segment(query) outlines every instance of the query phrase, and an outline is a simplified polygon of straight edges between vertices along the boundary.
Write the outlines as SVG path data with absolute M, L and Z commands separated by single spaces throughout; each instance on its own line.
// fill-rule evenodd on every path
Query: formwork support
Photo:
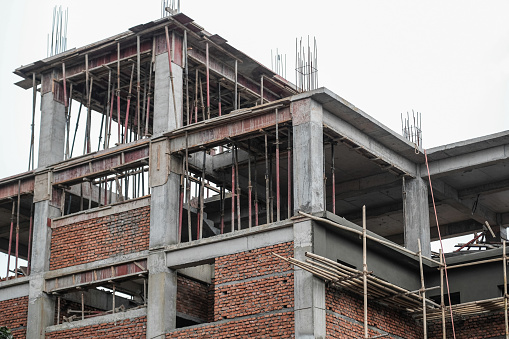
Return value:
M 424 339 L 427 339 L 427 329 L 426 308 L 426 289 L 424 279 L 423 265 L 422 258 L 422 252 L 420 239 L 418 239 L 418 246 L 419 264 L 420 268 L 421 290 L 422 304 L 423 326 L 423 335 Z
M 368 273 L 367 266 L 367 254 L 366 221 L 366 209 L 365 204 L 362 209 L 363 231 L 362 230 L 363 253 L 363 289 L 364 311 L 364 338 L 369 338 L 368 327 L 368 301 L 367 278 Z

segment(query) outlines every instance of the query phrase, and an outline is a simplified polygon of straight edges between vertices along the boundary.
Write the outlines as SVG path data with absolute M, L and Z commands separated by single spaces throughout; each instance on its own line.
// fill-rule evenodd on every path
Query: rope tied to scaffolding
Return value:
M 434 197 L 433 189 L 431 181 L 429 166 L 428 162 L 427 153 L 424 149 L 425 161 L 428 175 L 428 179 L 430 187 L 431 194 L 434 211 L 436 223 L 440 244 L 441 250 L 441 254 L 443 262 L 446 282 L 448 299 L 449 303 L 449 308 L 451 320 L 451 325 L 453 333 L 453 338 L 456 339 L 455 332 L 454 321 L 453 316 L 451 300 L 449 284 L 448 278 L 447 267 L 443 246 L 438 219 L 437 211 L 435 202 Z

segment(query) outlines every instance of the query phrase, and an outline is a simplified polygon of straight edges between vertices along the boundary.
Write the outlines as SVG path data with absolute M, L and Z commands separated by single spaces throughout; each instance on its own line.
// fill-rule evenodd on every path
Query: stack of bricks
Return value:
M 214 322 L 176 330 L 167 334 L 167 338 L 294 338 L 294 287 L 293 268 L 287 263 L 272 255 L 273 252 L 285 257 L 293 256 L 293 242 L 289 242 L 216 258 L 215 263 L 214 294 Z
M 0 327 L 4 326 L 11 330 L 14 338 L 26 338 L 26 332 L 28 309 L 28 296 L 18 298 L 0 301 Z
M 150 207 L 146 206 L 120 213 L 92 219 L 54 228 L 52 232 L 50 263 L 50 270 L 58 269 L 91 262 L 119 255 L 137 252 L 148 249 L 149 243 Z
M 362 296 L 357 295 L 334 287 L 327 287 L 326 294 L 326 333 L 328 338 L 362 338 L 364 335 L 364 306 Z M 391 335 L 408 339 L 419 339 L 423 337 L 421 324 L 405 313 L 399 312 L 393 308 L 386 307 L 376 303 L 368 301 L 368 316 L 369 336 L 372 337 L 388 333 Z
M 87 339 L 146 339 L 146 316 L 136 318 L 123 320 L 115 322 L 98 324 L 57 331 L 54 331 L 46 333 L 46 339 L 75 339 L 73 338 Z

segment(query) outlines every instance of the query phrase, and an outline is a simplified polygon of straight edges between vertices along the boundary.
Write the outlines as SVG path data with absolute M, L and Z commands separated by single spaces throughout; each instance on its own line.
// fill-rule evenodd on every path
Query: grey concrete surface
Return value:
M 38 166 L 43 167 L 63 160 L 64 156 L 65 127 L 66 123 L 64 105 L 58 102 L 53 100 L 53 93 L 49 92 L 42 96 L 41 109 L 40 135 L 39 142 Z

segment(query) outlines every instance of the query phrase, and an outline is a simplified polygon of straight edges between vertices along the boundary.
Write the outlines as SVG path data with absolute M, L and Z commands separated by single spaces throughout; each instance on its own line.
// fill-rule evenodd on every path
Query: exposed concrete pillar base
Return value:
M 150 254 L 148 260 L 149 277 L 148 282 L 148 295 L 147 318 L 147 338 L 164 338 L 166 333 L 171 330 L 176 328 L 176 307 L 177 285 L 177 276 L 176 271 L 171 270 L 166 267 L 165 259 L 165 255 L 163 251 Z
M 295 267 L 294 272 L 294 297 L 295 303 L 294 307 L 295 321 L 295 338 L 325 338 L 326 334 L 325 290 L 325 281 L 315 277 L 310 273 L 299 268 Z M 305 261 L 305 252 L 313 252 L 313 222 L 310 220 L 294 223 L 294 257 L 299 260 Z
M 26 338 L 45 338 L 45 328 L 54 324 L 55 304 L 54 298 L 43 292 L 44 286 L 44 279 L 42 274 L 38 275 L 31 274 L 29 293 L 28 316 Z

